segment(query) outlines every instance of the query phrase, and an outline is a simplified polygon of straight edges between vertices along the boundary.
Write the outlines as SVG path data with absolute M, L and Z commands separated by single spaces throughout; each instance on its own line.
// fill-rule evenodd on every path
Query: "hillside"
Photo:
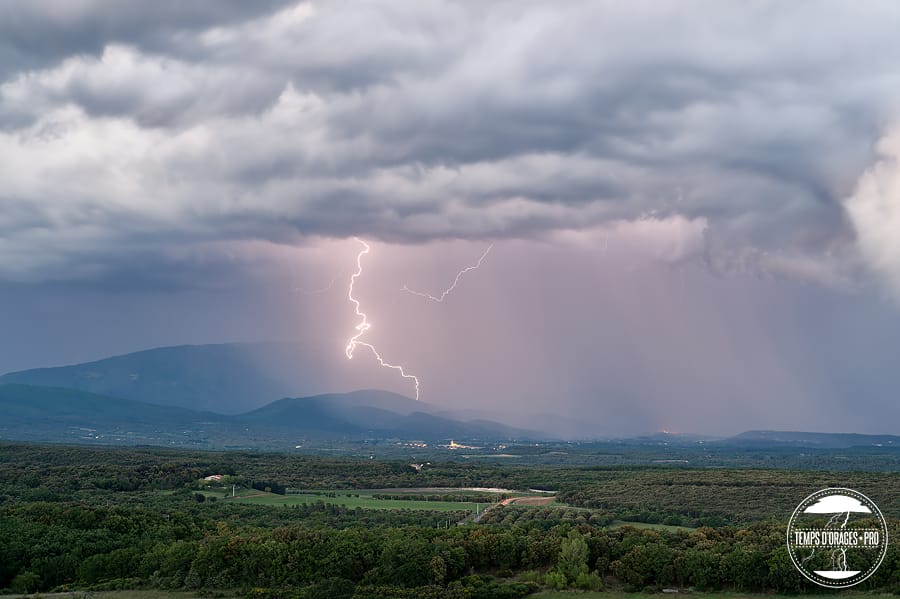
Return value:
M 242 422 L 275 430 L 314 430 L 320 432 L 330 431 L 348 434 L 357 433 L 376 433 L 382 436 L 392 436 L 420 438 L 467 438 L 530 437 L 535 435 L 490 421 L 462 421 L 433 414 L 436 407 L 388 392 L 377 390 L 365 390 L 346 394 L 330 394 L 304 398 L 284 398 L 236 418 Z
M 0 383 L 16 383 L 48 387 L 59 387 L 79 390 L 101 395 L 170 406 L 235 414 L 259 407 L 273 400 L 293 394 L 292 386 L 277 375 L 276 368 L 283 360 L 285 345 L 272 343 L 162 347 L 75 365 L 25 370 L 0 376 Z
M 197 438 L 203 435 L 206 427 L 221 427 L 223 418 L 218 415 L 109 397 L 77 390 L 54 387 L 43 387 L 15 384 L 0 385 L 0 411 L 4 415 L 0 422 L 0 438 L 6 439 L 69 442 L 78 442 L 171 444 L 173 440 Z M 178 441 L 177 445 L 190 444 Z
M 291 448 L 300 439 L 328 440 L 396 437 L 409 439 L 484 438 L 496 439 L 528 436 L 523 432 L 492 422 L 464 422 L 427 414 L 420 410 L 433 408 L 402 396 L 379 390 L 359 391 L 347 394 L 333 394 L 302 398 L 285 398 L 244 414 L 226 415 L 114 398 L 78 390 L 17 384 L 0 385 L 0 410 L 5 416 L 0 422 L 0 439 L 13 440 L 219 447 Z

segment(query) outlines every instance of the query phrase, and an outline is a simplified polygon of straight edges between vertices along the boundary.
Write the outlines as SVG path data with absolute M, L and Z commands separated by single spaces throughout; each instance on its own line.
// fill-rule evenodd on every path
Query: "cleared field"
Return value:
M 321 494 L 308 493 L 287 495 L 281 495 L 252 490 L 238 491 L 236 497 L 222 498 L 221 494 L 209 491 L 206 496 L 214 496 L 225 502 L 245 503 L 263 505 L 284 505 L 289 506 L 323 502 L 327 504 L 340 505 L 348 508 L 410 510 L 453 511 L 484 509 L 488 504 L 468 502 L 432 501 L 383 499 L 376 498 L 364 492 L 334 492 L 334 497 Z

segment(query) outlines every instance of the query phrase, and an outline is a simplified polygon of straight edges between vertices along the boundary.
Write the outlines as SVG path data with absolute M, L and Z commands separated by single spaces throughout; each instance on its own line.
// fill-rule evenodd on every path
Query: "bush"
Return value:
M 562 573 L 554 570 L 547 573 L 544 578 L 545 585 L 557 590 L 561 590 L 567 587 L 567 577 Z
M 29 594 L 37 592 L 40 588 L 41 580 L 37 573 L 26 571 L 15 576 L 12 581 L 11 586 L 14 593 Z
M 585 590 L 598 591 L 602 590 L 603 584 L 601 577 L 595 572 L 588 574 L 581 574 L 576 578 L 575 585 L 577 588 Z
M 543 580 L 543 576 L 537 571 L 533 570 L 527 570 L 521 574 L 521 578 L 524 582 L 540 584 Z
M 309 599 L 349 599 L 354 595 L 355 589 L 355 585 L 352 581 L 336 577 L 326 579 L 315 584 L 307 589 L 306 596 Z

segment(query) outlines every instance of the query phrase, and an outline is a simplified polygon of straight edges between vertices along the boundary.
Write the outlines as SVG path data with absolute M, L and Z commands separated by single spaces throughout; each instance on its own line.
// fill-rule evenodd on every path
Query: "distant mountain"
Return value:
M 50 387 L 40 387 L 16 384 L 0 385 L 0 439 L 70 442 L 110 442 L 167 444 L 174 439 L 197 437 L 206 428 L 224 419 L 219 415 L 108 397 L 78 390 Z
M 0 438 L 18 440 L 225 447 L 288 448 L 302 438 L 339 439 L 375 437 L 431 440 L 451 438 L 468 439 L 529 438 L 527 433 L 488 421 L 463 422 L 429 414 L 434 408 L 403 396 L 379 390 L 371 390 L 278 400 L 258 409 L 240 415 L 224 415 L 121 399 L 71 389 L 13 384 L 0 385 Z
M 304 429 L 348 433 L 375 433 L 382 436 L 400 436 L 408 438 L 446 438 L 450 437 L 469 438 L 519 438 L 535 436 L 524 431 L 485 420 L 461 421 L 434 414 L 437 408 L 393 393 L 377 390 L 365 390 L 344 394 L 330 394 L 304 398 L 284 398 L 236 418 L 242 422 L 273 429 L 292 430 Z
M 176 425 L 195 420 L 212 417 L 221 419 L 218 415 L 202 413 L 184 409 L 119 399 L 71 389 L 43 387 L 15 384 L 0 385 L 0 406 L 3 415 L 1 422 L 4 427 L 23 426 L 38 421 L 46 423 L 84 424 L 86 420 L 104 424 L 114 423 L 139 426 L 145 423 Z
M 844 448 L 870 446 L 889 447 L 900 447 L 900 436 L 847 433 L 824 433 L 793 431 L 766 431 L 748 431 L 722 441 L 729 444 L 766 445 L 780 445 L 823 448 Z
M 256 408 L 276 399 L 294 394 L 295 390 L 278 372 L 289 353 L 287 344 L 259 343 L 163 347 L 70 366 L 33 369 L 6 374 L 0 377 L 0 383 L 14 383 L 75 389 L 102 395 L 163 405 L 233 414 Z
M 338 393 L 322 394 L 300 399 L 306 399 L 328 404 L 346 412 L 358 408 L 366 407 L 389 411 L 397 414 L 408 415 L 414 412 L 425 412 L 432 413 L 438 410 L 435 406 L 400 394 L 378 389 L 365 389 L 346 393 Z M 275 404 L 268 404 L 267 408 Z

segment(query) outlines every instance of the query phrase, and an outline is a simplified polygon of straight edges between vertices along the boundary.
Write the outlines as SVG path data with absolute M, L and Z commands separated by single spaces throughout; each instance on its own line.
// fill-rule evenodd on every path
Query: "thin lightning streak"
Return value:
M 311 295 L 325 293 L 331 290 L 334 286 L 336 282 L 344 273 L 344 269 L 341 269 L 335 277 L 333 277 L 327 286 L 321 288 L 310 290 L 303 290 L 298 287 L 294 290 L 304 294 L 305 295 Z
M 371 327 L 366 314 L 361 311 L 361 303 L 353 295 L 353 290 L 356 280 L 362 273 L 362 257 L 370 252 L 370 246 L 364 241 L 358 238 L 353 238 L 362 244 L 363 248 L 359 253 L 356 260 L 357 268 L 356 272 L 351 276 L 348 291 L 348 299 L 355 305 L 355 314 L 362 319 L 356 327 L 357 333 L 349 339 L 345 351 L 347 358 L 352 359 L 356 346 L 363 346 L 370 349 L 381 366 L 392 369 L 397 370 L 403 378 L 412 379 L 415 384 L 415 399 L 419 401 L 419 380 L 415 375 L 407 374 L 402 366 L 391 364 L 383 360 L 376 348 L 371 344 L 359 340 Z
M 472 270 L 478 269 L 493 247 L 493 244 L 490 244 L 478 260 L 476 264 L 469 266 L 458 272 L 452 284 L 437 297 L 431 295 L 426 293 L 413 290 L 404 285 L 401 290 L 417 296 L 422 297 L 437 302 L 443 302 L 446 297 L 455 289 L 461 278 L 464 274 Z

